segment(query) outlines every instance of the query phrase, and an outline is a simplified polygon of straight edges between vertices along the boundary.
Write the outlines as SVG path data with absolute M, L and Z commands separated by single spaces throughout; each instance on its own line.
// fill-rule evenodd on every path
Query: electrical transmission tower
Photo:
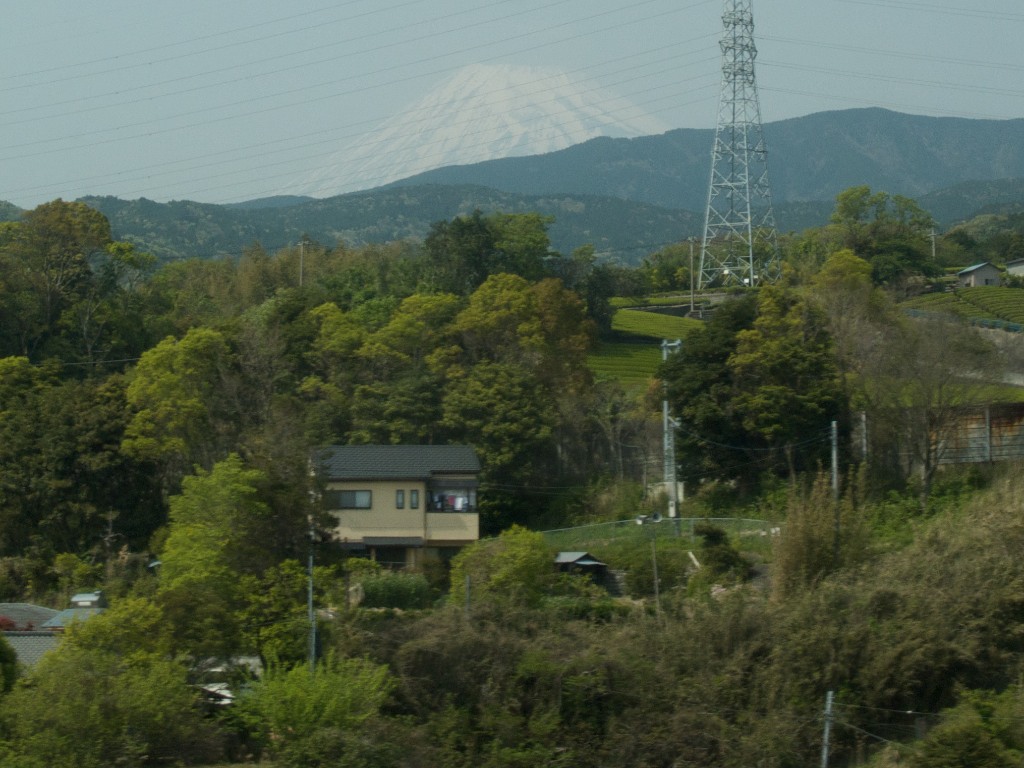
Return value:
M 722 52 L 722 82 L 701 254 L 699 282 L 701 288 L 734 284 L 751 286 L 777 277 L 779 269 L 778 245 L 768 177 L 767 154 L 762 129 L 754 66 L 757 51 L 753 38 L 752 0 L 725 0 L 724 31 L 720 44 Z

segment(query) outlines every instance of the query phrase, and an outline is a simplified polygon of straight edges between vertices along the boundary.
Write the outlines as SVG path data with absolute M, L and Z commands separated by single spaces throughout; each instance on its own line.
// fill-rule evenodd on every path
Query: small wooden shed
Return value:
M 998 286 L 1002 281 L 1002 271 L 990 262 L 984 262 L 967 268 L 957 273 L 957 279 L 960 287 Z

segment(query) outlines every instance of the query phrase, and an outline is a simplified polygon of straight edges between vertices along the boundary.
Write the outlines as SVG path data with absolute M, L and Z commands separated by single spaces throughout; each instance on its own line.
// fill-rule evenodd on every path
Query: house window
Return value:
M 413 488 L 410 492 L 410 509 L 419 509 L 419 490 Z
M 403 509 L 405 504 L 405 494 L 404 490 L 396 490 L 395 503 L 396 509 Z
M 329 509 L 370 509 L 372 505 L 372 492 L 369 490 L 344 490 L 340 491 L 329 491 L 325 496 L 325 500 L 326 504 Z
M 473 511 L 476 505 L 476 494 L 474 490 L 455 488 L 436 491 L 433 494 L 432 505 L 433 511 L 444 512 L 454 512 Z

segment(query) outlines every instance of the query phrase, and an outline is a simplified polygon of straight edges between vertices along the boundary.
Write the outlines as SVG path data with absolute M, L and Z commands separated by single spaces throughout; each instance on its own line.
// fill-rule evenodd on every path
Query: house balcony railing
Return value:
M 432 501 L 427 508 L 428 512 L 465 513 L 477 513 L 476 505 L 464 500 L 461 503 L 448 501 Z

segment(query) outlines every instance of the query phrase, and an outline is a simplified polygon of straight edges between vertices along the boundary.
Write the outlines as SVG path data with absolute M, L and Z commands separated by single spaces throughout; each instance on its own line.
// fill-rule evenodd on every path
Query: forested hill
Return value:
M 518 213 L 535 212 L 554 218 L 549 231 L 552 248 L 567 255 L 580 246 L 593 244 L 599 257 L 634 266 L 665 245 L 701 235 L 703 212 L 665 208 L 616 198 L 571 194 L 549 195 L 523 195 L 475 186 L 420 186 L 378 190 L 292 204 L 257 201 L 253 206 L 222 206 L 185 201 L 162 204 L 144 199 L 129 201 L 106 197 L 83 198 L 84 202 L 106 214 L 116 238 L 131 241 L 163 260 L 196 257 L 236 256 L 256 241 L 271 251 L 297 242 L 305 236 L 329 247 L 340 241 L 353 246 L 425 237 L 432 223 L 474 211 Z M 917 198 L 922 207 L 933 215 L 943 229 L 954 222 L 971 218 L 979 210 L 998 210 L 1024 205 L 1024 178 L 999 181 L 969 182 Z M 783 203 L 776 205 L 776 220 L 781 232 L 800 232 L 826 223 L 834 205 L 834 199 Z
M 591 197 L 576 195 L 526 196 L 469 186 L 432 186 L 357 193 L 288 206 L 248 208 L 179 201 L 163 204 L 147 200 L 126 201 L 108 197 L 89 197 L 82 200 L 106 215 L 116 237 L 135 243 L 164 261 L 192 256 L 208 258 L 224 255 L 236 256 L 255 241 L 271 251 L 299 242 L 304 236 L 332 248 L 338 242 L 356 246 L 425 237 L 432 223 L 474 212 L 539 213 L 554 219 L 549 231 L 553 249 L 566 254 L 581 245 L 593 244 L 600 255 L 633 264 L 660 247 L 698 233 L 702 224 L 698 214 L 605 197 Z

